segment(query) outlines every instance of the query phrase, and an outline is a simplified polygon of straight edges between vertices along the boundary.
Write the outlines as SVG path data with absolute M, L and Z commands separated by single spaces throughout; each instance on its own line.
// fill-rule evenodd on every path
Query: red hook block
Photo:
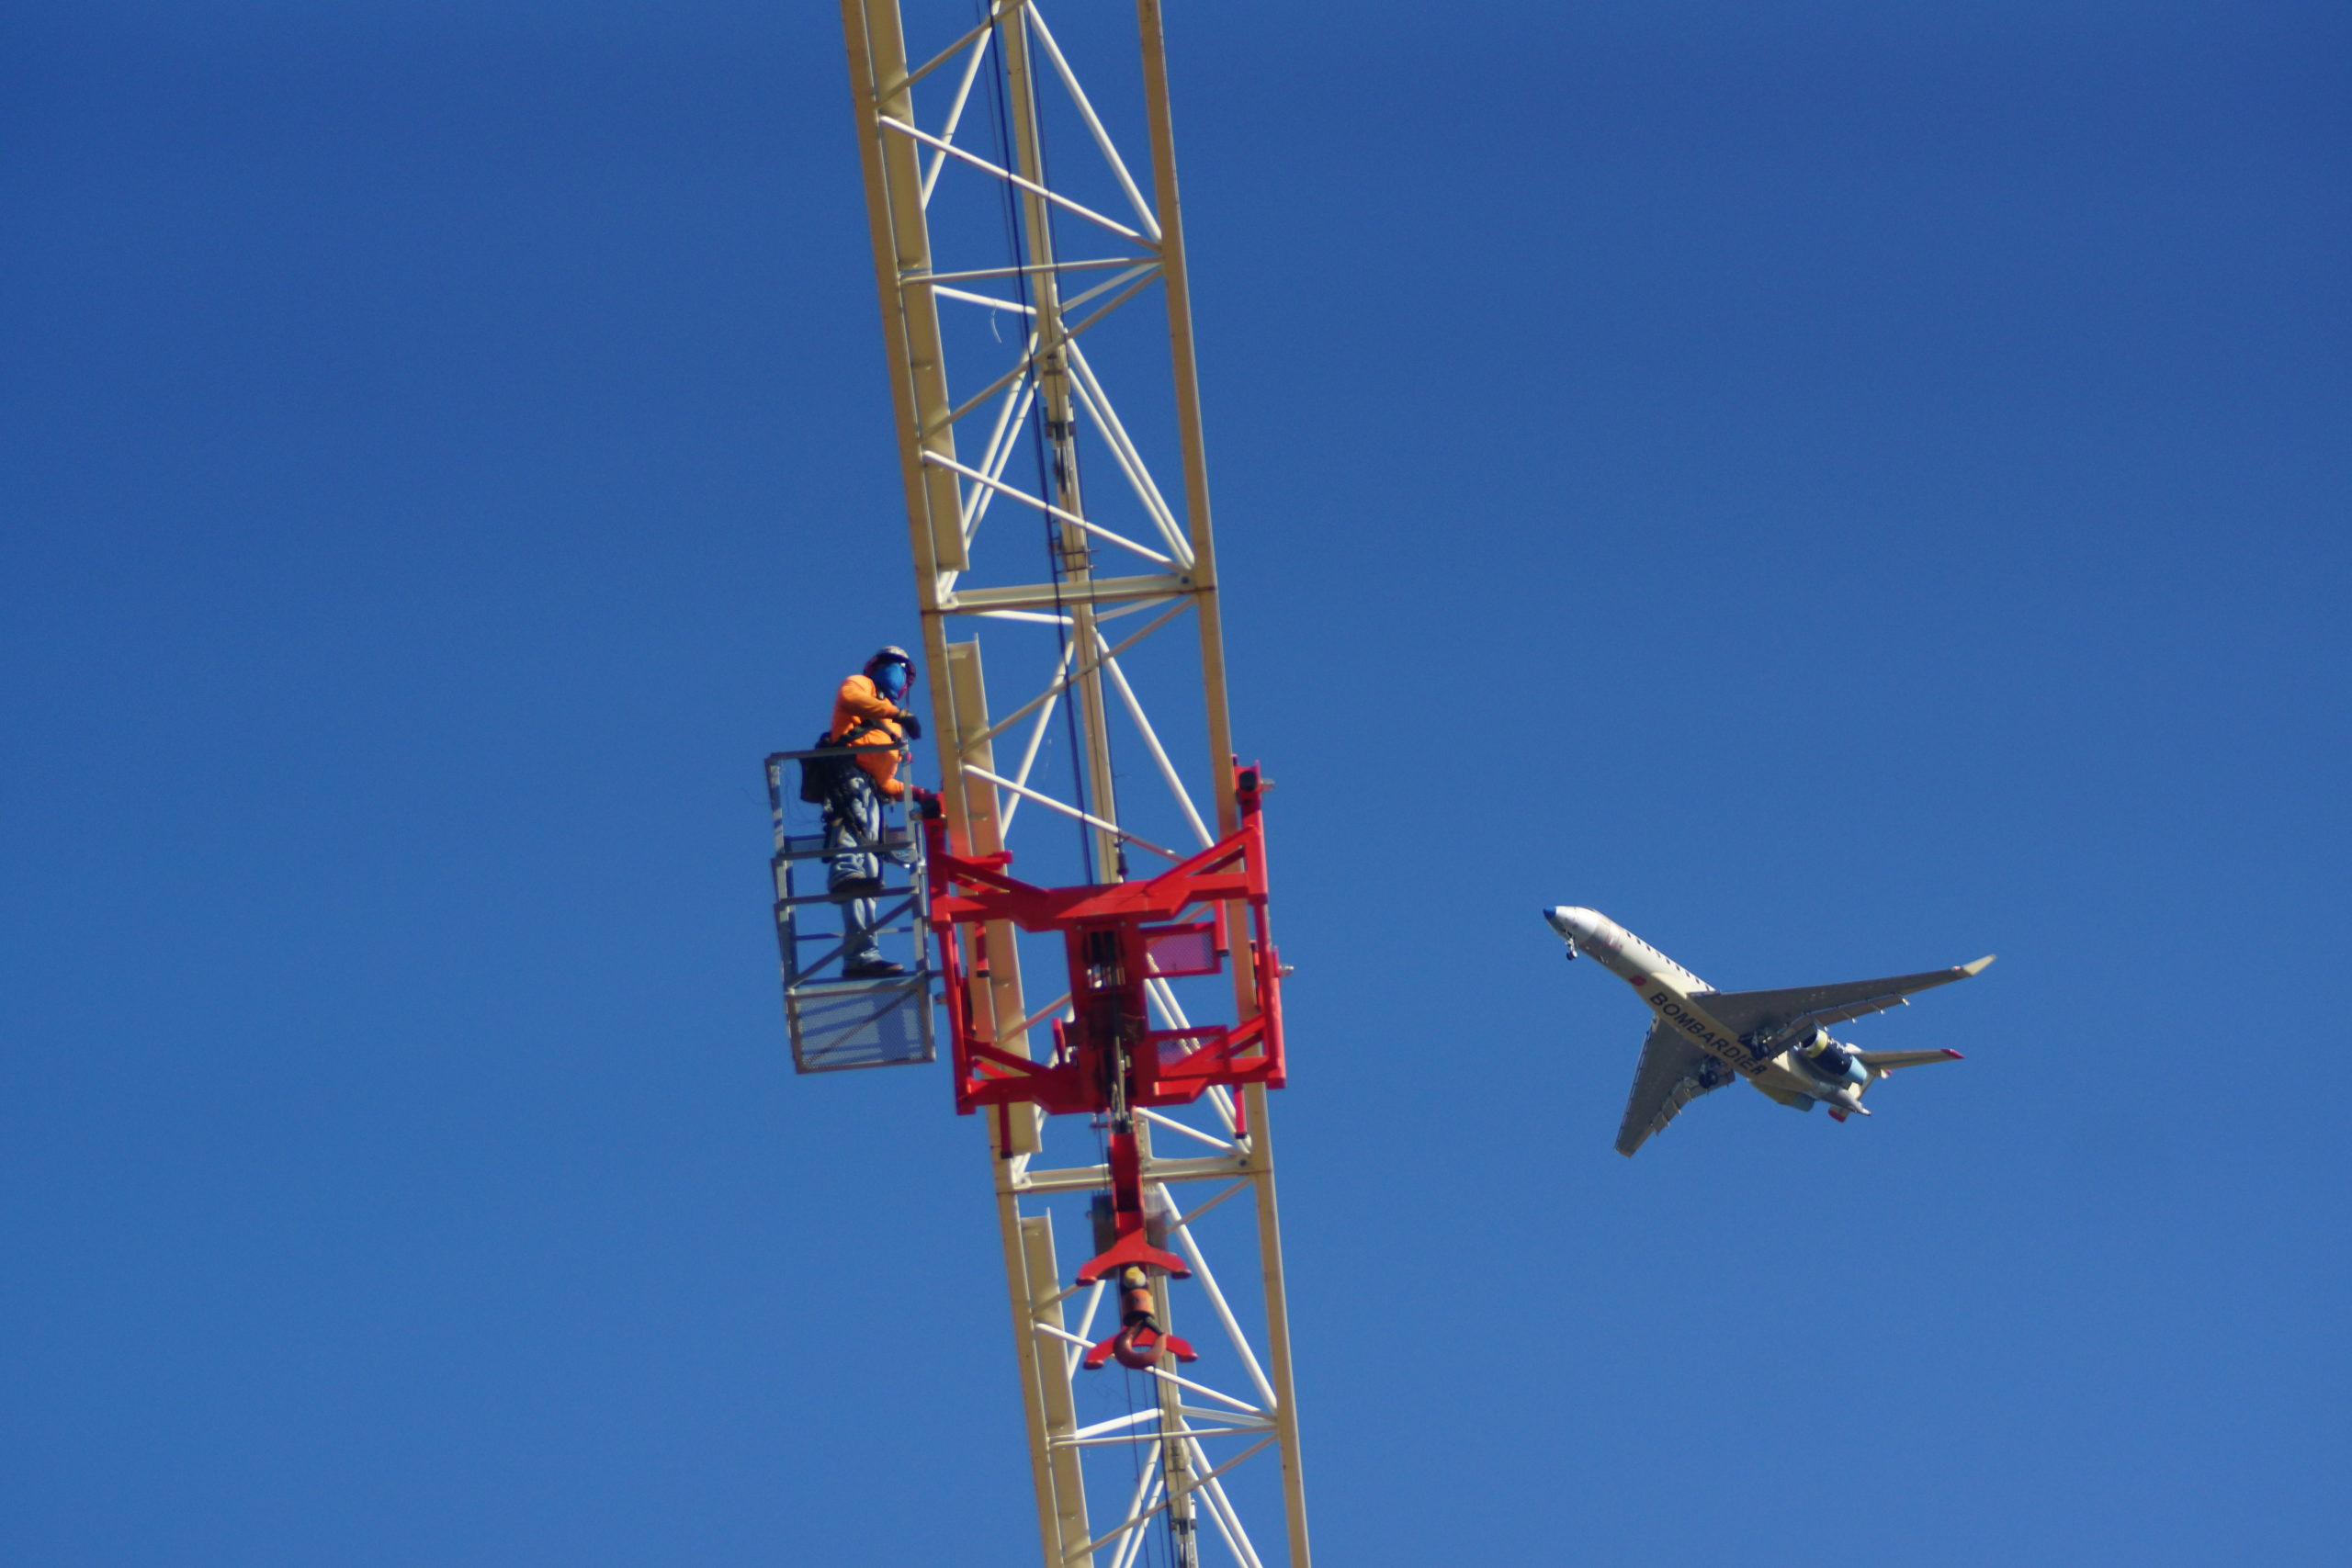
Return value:
M 1082 1266 L 1075 1276 L 1079 1284 L 1090 1283 L 1123 1269 L 1137 1265 L 1159 1268 L 1175 1279 L 1189 1278 L 1191 1270 L 1182 1258 L 1151 1244 L 1145 1218 L 1139 1146 L 1133 1132 L 1114 1132 L 1108 1141 L 1107 1157 L 1112 1184 L 1116 1238 L 1113 1245 Z
M 1081 1363 L 1087 1371 L 1098 1370 L 1114 1357 L 1122 1365 L 1136 1370 L 1151 1370 L 1169 1355 L 1182 1363 L 1198 1359 L 1198 1355 L 1186 1340 L 1160 1330 L 1153 1315 L 1154 1305 L 1148 1277 L 1141 1266 L 1126 1265 L 1121 1276 L 1123 1326 L 1118 1332 L 1090 1348 Z

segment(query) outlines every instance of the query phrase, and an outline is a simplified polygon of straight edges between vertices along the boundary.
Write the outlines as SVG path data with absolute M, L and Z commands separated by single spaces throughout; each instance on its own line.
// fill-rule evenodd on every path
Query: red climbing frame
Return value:
M 931 923 L 939 942 L 959 1113 L 1027 1101 L 1052 1114 L 1118 1114 L 1121 1110 L 1193 1102 L 1214 1085 L 1282 1087 L 1284 1077 L 1280 1002 L 1280 967 L 1269 931 L 1261 784 L 1256 768 L 1238 768 L 1236 774 L 1239 828 L 1228 838 L 1148 880 L 1056 889 L 1035 887 L 1005 874 L 1010 853 L 965 858 L 949 851 L 944 819 L 930 814 L 925 822 Z M 1000 1047 L 986 995 L 987 923 L 1002 920 L 1026 931 L 1063 933 L 1069 974 L 1070 1018 L 1053 1022 L 1054 1052 L 1043 1062 Z M 1246 903 L 1250 931 L 1240 958 L 1250 965 L 1255 1010 L 1238 1023 L 1165 1030 L 1149 1028 L 1146 980 L 1216 973 L 1228 954 L 1227 909 Z
M 1008 1121 L 1012 1104 L 1033 1103 L 1050 1114 L 1106 1114 L 1114 1240 L 1077 1271 L 1080 1284 L 1114 1277 L 1120 1282 L 1123 1328 L 1091 1348 L 1082 1363 L 1091 1370 L 1112 1358 L 1137 1369 L 1196 1359 L 1190 1344 L 1162 1330 L 1150 1313 L 1149 1270 L 1188 1278 L 1185 1261 L 1151 1242 L 1144 1206 L 1141 1155 L 1132 1113 L 1142 1107 L 1191 1103 L 1215 1086 L 1283 1085 L 1279 964 L 1269 930 L 1261 781 L 1256 768 L 1236 768 L 1237 832 L 1150 880 L 1056 889 L 1039 888 L 1005 874 L 1010 853 L 967 858 L 950 852 L 944 818 L 935 800 L 926 803 L 924 825 L 932 928 L 940 944 L 959 1113 L 991 1106 Z M 987 926 L 1000 920 L 1027 931 L 1062 933 L 1069 973 L 1069 1017 L 1053 1022 L 1054 1053 L 1043 1063 L 1004 1049 L 996 1041 L 984 980 L 989 965 Z M 1241 957 L 1251 968 L 1239 1023 L 1160 1030 L 1149 1027 L 1147 981 L 1218 973 L 1230 953 L 1228 909 L 1246 906 L 1249 930 Z M 1007 1126 L 997 1145 L 1014 1146 Z

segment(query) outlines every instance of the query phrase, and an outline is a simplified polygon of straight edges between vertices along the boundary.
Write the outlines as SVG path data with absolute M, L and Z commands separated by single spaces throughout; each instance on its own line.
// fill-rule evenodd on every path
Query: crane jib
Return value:
M 969 0 L 841 0 L 857 140 L 939 780 L 919 827 L 917 931 L 926 951 L 871 1007 L 919 1013 L 896 1060 L 926 1061 L 935 1003 L 951 1039 L 956 1106 L 986 1125 L 1044 1568 L 1137 1563 L 1159 1531 L 1173 1568 L 1193 1568 L 1215 1541 L 1245 1568 L 1310 1568 L 1267 1096 L 1285 1081 L 1281 963 L 1270 928 L 1260 777 L 1233 734 L 1160 0 L 1137 0 L 1123 39 L 1120 11 L 1039 0 L 975 9 Z M 1108 1424 L 1080 1425 L 1079 1399 L 1102 1397 L 1085 1370 L 1112 1361 L 1142 1372 L 1150 1409 Z M 1236 1296 L 1223 1293 L 1208 1263 L 1221 1235 L 1250 1249 Z M 1075 1272 L 1055 1237 L 1091 1224 Z M 1204 1426 L 1201 1400 L 1235 1413 Z

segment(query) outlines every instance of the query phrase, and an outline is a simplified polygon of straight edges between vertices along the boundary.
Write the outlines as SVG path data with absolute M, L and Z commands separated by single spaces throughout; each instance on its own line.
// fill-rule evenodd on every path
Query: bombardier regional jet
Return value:
M 1573 958 L 1583 953 L 1633 986 L 1655 1014 L 1614 1147 L 1629 1157 L 1690 1101 L 1740 1077 L 1774 1100 L 1804 1111 L 1825 1103 L 1835 1119 L 1870 1112 L 1860 1102 L 1869 1086 L 1896 1068 L 1961 1058 L 1957 1050 L 1860 1051 L 1829 1036 L 1828 1027 L 1905 1003 L 1908 994 L 1975 976 L 1994 961 L 1992 954 L 1959 966 L 1908 976 L 1775 990 L 1719 992 L 1611 919 L 1588 908 L 1560 907 L 1543 911 Z

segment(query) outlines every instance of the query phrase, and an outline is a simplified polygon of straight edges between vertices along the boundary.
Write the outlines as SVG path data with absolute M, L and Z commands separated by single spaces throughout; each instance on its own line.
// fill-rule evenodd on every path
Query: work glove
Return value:
M 915 714 L 909 710 L 899 709 L 895 717 L 908 738 L 918 740 L 922 739 L 922 729 L 919 719 Z

